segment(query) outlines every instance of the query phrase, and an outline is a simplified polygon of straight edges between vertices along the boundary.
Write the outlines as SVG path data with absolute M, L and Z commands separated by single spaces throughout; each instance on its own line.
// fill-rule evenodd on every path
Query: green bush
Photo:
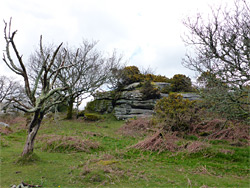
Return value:
M 172 88 L 171 85 L 167 85 L 165 86 L 161 89 L 161 93 L 170 94 L 168 93 L 172 92 Z
M 77 117 L 77 118 L 80 117 L 84 117 L 85 115 L 85 110 L 82 110 L 78 112 Z
M 174 92 L 187 92 L 192 91 L 192 83 L 190 78 L 184 75 L 180 74 L 177 74 L 170 80 L 171 84 L 171 90 Z
M 159 89 L 153 86 L 150 80 L 146 80 L 148 81 L 145 81 L 142 85 L 140 92 L 142 93 L 142 97 L 144 100 L 151 99 L 156 99 L 160 98 L 160 93 Z
M 139 67 L 133 66 L 128 66 L 124 68 L 121 72 L 121 80 L 118 86 L 118 88 L 122 88 L 127 85 L 131 84 L 135 82 L 139 82 L 144 79 L 143 78 L 143 77 L 138 68 Z
M 145 79 L 143 80 L 150 80 L 154 82 L 170 82 L 170 79 L 164 76 L 160 75 L 149 74 L 145 74 L 143 78 Z
M 85 116 L 85 120 L 92 121 L 97 121 L 103 118 L 100 116 L 100 115 L 92 113 L 86 113 Z
M 85 108 L 85 111 L 88 112 L 95 112 L 95 100 L 88 102 Z
M 195 105 L 195 101 L 191 101 L 187 99 L 183 99 L 183 96 L 179 94 L 171 93 L 170 93 L 168 97 L 163 97 L 162 99 L 158 100 L 155 106 L 155 110 L 157 119 L 161 122 L 163 122 L 163 128 L 168 130 L 175 131 L 184 131 L 188 129 L 188 127 L 192 122 L 193 121 L 197 119 L 194 106 Z

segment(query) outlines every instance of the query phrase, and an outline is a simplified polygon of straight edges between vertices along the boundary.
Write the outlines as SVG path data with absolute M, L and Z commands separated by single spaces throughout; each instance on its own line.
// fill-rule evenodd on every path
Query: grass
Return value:
M 117 130 L 125 123 L 122 121 L 117 121 L 112 118 L 108 118 L 104 121 L 96 122 L 73 121 L 63 120 L 57 122 L 46 120 L 42 124 L 35 147 L 35 154 L 31 161 L 23 161 L 20 157 L 25 141 L 26 135 L 26 130 L 22 129 L 17 129 L 18 125 L 11 126 L 13 132 L 7 135 L 1 135 L 1 151 L 0 155 L 1 163 L 1 187 L 9 187 L 14 184 L 20 184 L 22 181 L 34 185 L 41 185 L 44 187 L 129 187 L 235 187 L 249 187 L 249 147 L 240 147 L 230 146 L 228 142 L 218 141 L 206 141 L 208 147 L 196 152 L 190 152 L 186 150 L 182 150 L 178 152 L 163 152 L 159 154 L 157 152 L 143 151 L 131 147 L 145 138 L 144 136 L 138 137 L 123 136 Z M 50 135 L 56 135 L 60 138 L 74 138 L 78 142 L 88 140 L 92 143 L 98 143 L 98 147 L 92 148 L 86 151 L 75 150 L 74 147 L 63 147 L 59 150 L 53 150 L 54 146 L 50 149 L 44 150 L 44 146 L 48 147 L 46 140 L 43 139 L 39 140 L 39 137 L 50 137 Z M 182 142 L 194 142 L 199 138 L 189 136 Z M 60 146 L 64 144 L 65 140 L 58 140 Z

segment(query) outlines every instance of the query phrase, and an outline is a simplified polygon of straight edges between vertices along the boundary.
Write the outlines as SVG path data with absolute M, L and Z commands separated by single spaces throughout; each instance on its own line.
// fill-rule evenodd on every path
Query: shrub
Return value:
M 168 93 L 172 92 L 172 88 L 171 85 L 167 85 L 165 86 L 161 89 L 161 93 L 170 94 Z
M 180 74 L 176 74 L 171 80 L 171 87 L 173 92 L 187 92 L 192 91 L 192 83 L 190 78 L 184 75 Z
M 121 72 L 121 80 L 119 84 L 118 83 L 118 88 L 122 88 L 127 85 L 131 84 L 135 82 L 141 82 L 139 81 L 143 80 L 142 74 L 141 74 L 139 69 L 137 68 L 139 67 L 133 66 L 128 66 L 124 68 Z
M 167 77 L 160 75 L 149 74 L 145 74 L 144 76 L 144 80 L 150 80 L 154 82 L 170 82 L 170 78 L 169 80 Z
M 151 99 L 155 99 L 160 98 L 160 93 L 159 89 L 155 87 L 152 85 L 150 80 L 146 80 L 148 81 L 145 81 L 142 85 L 140 92 L 142 93 L 142 97 L 144 100 Z
M 168 97 L 163 97 L 162 99 L 158 100 L 155 106 L 155 110 L 157 118 L 162 122 L 164 122 L 164 129 L 175 131 L 183 131 L 188 129 L 188 127 L 193 121 L 197 119 L 194 106 L 195 102 L 196 101 L 191 101 L 187 99 L 183 99 L 183 96 L 179 94 L 171 93 L 170 93 Z
M 85 110 L 82 110 L 78 112 L 77 117 L 77 118 L 80 117 L 84 117 L 85 115 Z
M 97 114 L 91 113 L 86 113 L 85 116 L 85 120 L 92 121 L 97 121 L 101 119 L 101 116 Z
M 95 100 L 93 101 L 88 102 L 85 108 L 85 111 L 88 112 L 94 112 L 95 110 Z

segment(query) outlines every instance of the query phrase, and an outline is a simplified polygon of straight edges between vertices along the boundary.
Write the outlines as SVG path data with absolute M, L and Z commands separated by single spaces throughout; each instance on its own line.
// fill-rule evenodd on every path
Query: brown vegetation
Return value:
M 130 136 L 135 137 L 144 135 L 151 131 L 152 131 L 152 127 L 151 120 L 146 118 L 139 118 L 135 120 L 129 120 L 117 131 L 119 132 L 123 135 L 126 136 Z
M 89 140 L 83 140 L 79 137 L 75 136 L 71 136 L 53 135 L 43 135 L 37 138 L 42 142 L 42 150 L 50 152 L 62 152 L 62 153 L 66 152 L 66 153 L 71 151 L 80 152 L 90 152 L 91 149 L 95 149 L 99 148 L 99 144 L 95 142 L 93 142 Z
M 169 151 L 173 152 L 178 150 L 178 147 L 176 143 L 178 140 L 177 136 L 174 134 L 167 133 L 165 134 L 160 131 L 158 131 L 158 132 L 133 146 L 134 148 L 151 151 L 157 151 L 160 153 L 164 151 Z
M 200 123 L 192 126 L 189 131 L 193 134 L 196 134 L 200 136 L 206 136 L 206 138 L 210 139 L 214 139 L 234 141 L 241 139 L 245 139 L 248 140 L 250 139 L 249 132 L 249 126 L 241 124 L 242 123 L 234 123 L 234 122 L 221 119 L 214 119 L 210 120 L 207 120 Z

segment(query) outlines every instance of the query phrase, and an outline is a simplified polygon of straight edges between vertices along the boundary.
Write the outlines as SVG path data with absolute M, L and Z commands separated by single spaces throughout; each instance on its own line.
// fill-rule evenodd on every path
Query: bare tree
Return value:
M 210 87 L 207 87 L 204 93 L 205 100 L 206 99 L 213 104 L 214 109 L 225 114 L 228 118 L 247 119 L 250 115 L 250 98 L 249 94 L 250 74 L 250 11 L 248 1 L 240 0 L 236 0 L 234 9 L 230 9 L 226 7 L 216 9 L 212 9 L 212 13 L 208 19 L 206 19 L 199 14 L 194 19 L 188 18 L 183 21 L 189 32 L 184 39 L 185 44 L 191 49 L 190 53 L 186 53 L 186 57 L 183 61 L 184 66 L 196 71 L 205 78 L 207 83 L 210 83 Z M 210 82 L 214 82 L 218 82 L 213 84 Z
M 6 42 L 6 50 L 3 56 L 3 60 L 10 69 L 15 73 L 23 77 L 25 93 L 27 101 L 21 101 L 13 96 L 12 101 L 14 103 L 15 107 L 25 112 L 33 114 L 33 118 L 28 127 L 28 134 L 27 138 L 26 143 L 23 150 L 22 155 L 28 154 L 33 152 L 35 138 L 39 129 L 44 116 L 49 109 L 54 105 L 58 104 L 65 100 L 67 96 L 66 96 L 61 93 L 68 88 L 64 86 L 57 87 L 55 83 L 61 70 L 72 67 L 74 65 L 69 65 L 65 66 L 63 61 L 61 61 L 60 65 L 56 68 L 53 66 L 58 52 L 62 45 L 62 43 L 51 53 L 45 56 L 42 45 L 42 35 L 40 41 L 40 52 L 42 59 L 42 65 L 38 71 L 33 84 L 31 84 L 30 77 L 28 74 L 26 67 L 13 39 L 18 31 L 11 32 L 11 18 L 9 24 L 5 23 L 4 33 L 4 37 Z M 17 60 L 17 63 L 13 60 L 10 52 L 11 48 L 14 52 L 15 56 Z
M 0 110 L 2 110 L 6 111 L 9 107 L 12 98 L 19 98 L 23 97 L 23 87 L 13 78 L 8 77 L 4 76 L 0 76 L 0 98 L 1 108 Z
M 6 100 L 11 96 L 15 95 L 17 92 L 19 86 L 18 82 L 17 82 L 13 80 L 15 79 L 4 76 L 0 76 L 0 103 L 4 102 L 4 100 Z
M 54 67 L 58 67 L 63 60 L 66 67 L 73 64 L 75 65 L 69 69 L 64 69 L 59 72 L 56 82 L 57 86 L 67 86 L 68 89 L 65 91 L 68 95 L 67 102 L 68 104 L 67 119 L 72 119 L 73 106 L 75 102 L 77 107 L 78 107 L 82 100 L 88 97 L 94 93 L 98 89 L 103 85 L 108 83 L 109 79 L 112 75 L 110 70 L 114 69 L 120 64 L 121 58 L 117 58 L 117 53 L 115 52 L 109 57 L 105 57 L 100 51 L 96 50 L 96 42 L 91 42 L 84 40 L 81 46 L 78 48 L 67 47 L 64 49 L 59 50 L 58 54 L 55 60 Z M 30 65 L 29 63 L 30 70 L 30 74 L 33 79 L 35 78 L 41 65 L 42 59 L 40 54 L 37 50 L 30 58 Z M 53 49 L 53 45 L 44 48 L 47 55 Z
M 119 59 L 117 62 L 116 52 L 110 57 L 104 57 L 101 52 L 96 50 L 95 47 L 97 43 L 95 42 L 89 42 L 85 40 L 80 47 L 81 48 L 74 49 L 67 47 L 67 55 L 65 61 L 65 65 L 76 64 L 72 69 L 65 69 L 60 72 L 58 76 L 60 85 L 67 85 L 69 89 L 67 91 L 69 94 L 68 102 L 68 106 L 67 119 L 71 119 L 72 117 L 73 104 L 77 102 L 76 99 L 81 99 L 82 100 L 87 97 L 93 94 L 96 90 L 102 86 L 107 83 L 111 75 L 110 70 L 114 68 L 119 64 Z M 56 62 L 60 62 L 63 55 L 57 57 L 60 59 Z

